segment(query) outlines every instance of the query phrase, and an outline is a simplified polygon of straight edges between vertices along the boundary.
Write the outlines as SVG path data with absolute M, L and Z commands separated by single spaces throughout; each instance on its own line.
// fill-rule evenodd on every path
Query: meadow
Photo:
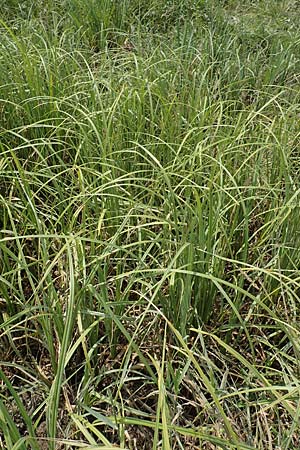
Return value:
M 0 11 L 0 447 L 4 450 L 114 450 L 190 450 L 295 450 L 300 448 L 300 202 L 300 4 L 295 0 L 164 0 L 23 0 L 7 0 Z

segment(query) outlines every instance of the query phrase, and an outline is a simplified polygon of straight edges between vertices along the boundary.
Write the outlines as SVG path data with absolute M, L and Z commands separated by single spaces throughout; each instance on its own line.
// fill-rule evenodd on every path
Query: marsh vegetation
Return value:
M 300 7 L 294 0 L 236 1 L 80 0 L 8 1 L 1 7 L 0 44 L 0 446 L 6 450 L 47 449 L 188 449 L 299 450 L 300 383 L 299 304 L 300 297 L 299 152 L 300 84 Z

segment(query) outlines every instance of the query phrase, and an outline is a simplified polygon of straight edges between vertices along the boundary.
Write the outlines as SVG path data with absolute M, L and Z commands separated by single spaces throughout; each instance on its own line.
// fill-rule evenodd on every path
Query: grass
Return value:
M 168 1 L 141 1 L 73 0 L 38 2 L 9 0 L 2 9 L 0 27 L 0 342 L 0 446 L 8 450 L 43 449 L 231 449 L 299 449 L 299 383 L 300 357 L 299 336 L 300 261 L 299 206 L 299 91 L 300 55 L 299 6 L 293 0 L 244 2 Z

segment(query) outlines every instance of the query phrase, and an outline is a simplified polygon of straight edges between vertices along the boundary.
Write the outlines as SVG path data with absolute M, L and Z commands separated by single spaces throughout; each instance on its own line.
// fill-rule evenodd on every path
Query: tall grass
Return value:
M 7 2 L 1 19 L 0 96 L 0 199 L 1 203 L 0 252 L 1 364 L 0 443 L 10 450 L 32 448 L 110 448 L 114 443 L 121 448 L 232 448 L 236 449 L 297 448 L 299 405 L 299 208 L 298 145 L 299 85 L 299 39 L 296 12 L 282 2 L 276 6 L 289 21 L 279 21 L 259 2 L 249 7 L 191 2 L 102 2 L 70 0 L 62 3 Z

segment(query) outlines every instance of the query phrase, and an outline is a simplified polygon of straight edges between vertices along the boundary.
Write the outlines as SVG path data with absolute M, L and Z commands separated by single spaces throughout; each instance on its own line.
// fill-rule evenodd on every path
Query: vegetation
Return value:
M 299 2 L 291 0 L 238 1 L 170 0 L 65 0 L 57 1 L 7 0 L 1 10 L 0 37 L 0 309 L 0 446 L 7 450 L 110 449 L 299 449 L 300 385 L 300 276 L 299 175 L 300 53 Z

